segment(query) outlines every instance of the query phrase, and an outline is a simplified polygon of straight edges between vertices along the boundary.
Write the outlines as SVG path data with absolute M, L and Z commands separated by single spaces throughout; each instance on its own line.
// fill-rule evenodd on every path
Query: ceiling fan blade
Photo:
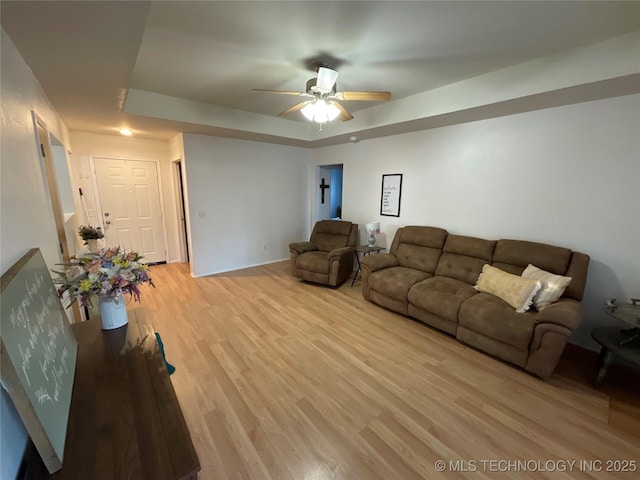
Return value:
M 300 110 L 306 106 L 311 101 L 306 101 L 297 104 L 282 112 L 278 114 L 280 116 L 289 115 L 287 114 L 293 113 Z
M 319 67 L 318 71 L 318 75 L 316 81 L 316 88 L 319 92 L 323 93 L 327 93 L 331 92 L 336 81 L 338 76 L 338 72 L 332 69 L 324 67 Z
M 357 91 L 353 92 L 340 92 L 342 98 L 346 101 L 389 101 L 391 98 L 391 93 L 384 91 Z
M 265 89 L 252 89 L 253 92 L 260 93 L 271 93 L 287 95 L 303 96 L 307 96 L 308 94 L 302 92 L 290 91 L 273 90 Z
M 339 117 L 341 121 L 348 121 L 354 118 L 341 104 L 335 101 L 329 101 L 329 103 L 336 106 L 340 111 L 340 113 Z

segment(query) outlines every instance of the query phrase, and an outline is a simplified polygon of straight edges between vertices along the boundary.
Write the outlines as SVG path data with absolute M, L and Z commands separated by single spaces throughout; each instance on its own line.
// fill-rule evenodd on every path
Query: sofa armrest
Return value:
M 334 259 L 342 257 L 349 254 L 354 251 L 353 247 L 343 247 L 335 249 L 328 253 L 328 260 L 331 261 Z
M 399 261 L 395 255 L 389 253 L 385 254 L 378 254 L 365 256 L 360 260 L 361 272 L 362 293 L 364 299 L 370 301 L 371 299 L 371 290 L 369 281 L 372 273 L 381 270 L 399 265 Z
M 572 299 L 560 299 L 559 301 L 542 309 L 537 316 L 536 320 L 536 324 L 542 324 L 549 323 L 562 326 L 573 332 L 582 321 L 584 314 L 584 310 L 581 303 Z
M 353 247 L 341 247 L 330 251 L 327 255 L 327 259 L 329 263 L 329 280 L 328 284 L 332 286 L 338 286 L 346 280 L 352 274 L 354 263 L 354 253 L 355 251 Z
M 289 248 L 291 253 L 301 254 L 310 251 L 318 250 L 313 242 L 297 242 L 289 244 Z
M 388 254 L 383 254 L 369 255 L 364 257 L 360 260 L 361 268 L 371 273 L 382 269 L 391 267 L 399 265 L 399 261 L 395 255 L 387 253 Z
M 561 300 L 543 309 L 536 315 L 534 331 L 529 348 L 529 355 L 524 369 L 546 379 L 552 375 L 563 353 L 568 338 L 581 322 L 583 317 L 583 307 L 578 301 L 570 299 L 561 299 Z

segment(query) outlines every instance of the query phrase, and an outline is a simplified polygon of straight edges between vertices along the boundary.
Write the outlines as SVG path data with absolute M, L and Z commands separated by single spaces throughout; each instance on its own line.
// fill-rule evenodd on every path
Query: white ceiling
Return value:
M 303 120 L 299 112 L 284 120 L 276 115 L 299 101 L 296 97 L 253 93 L 252 88 L 302 91 L 307 80 L 315 75 L 310 65 L 317 60 L 339 71 L 338 90 L 391 90 L 393 101 L 527 61 L 602 40 L 640 29 L 640 2 L 530 2 L 526 1 L 414 2 L 382 1 L 216 2 L 161 1 L 155 2 L 17 2 L 2 0 L 2 24 L 70 130 L 112 134 L 125 125 L 144 138 L 167 139 L 182 131 L 308 145 L 285 134 L 273 136 L 255 134 L 234 123 L 186 122 L 155 118 L 152 112 L 136 115 L 124 112 L 129 88 L 190 101 L 189 108 L 202 111 L 219 106 L 229 119 L 246 118 L 245 111 L 264 121 L 299 129 Z M 343 102 L 356 118 L 377 105 L 369 102 Z M 402 132 L 400 119 L 387 130 L 378 130 L 375 135 Z

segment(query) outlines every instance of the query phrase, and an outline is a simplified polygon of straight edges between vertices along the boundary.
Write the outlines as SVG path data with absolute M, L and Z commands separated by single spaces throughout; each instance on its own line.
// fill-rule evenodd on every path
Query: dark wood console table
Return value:
M 45 478 L 52 480 L 75 479 L 144 479 L 163 480 L 196 479 L 200 466 L 189 432 L 159 349 L 152 326 L 145 318 L 144 308 L 129 312 L 129 325 L 110 331 L 102 331 L 99 318 L 71 325 L 78 342 L 78 357 L 62 469 L 50 476 L 43 465 L 38 468 L 27 467 L 26 479 Z

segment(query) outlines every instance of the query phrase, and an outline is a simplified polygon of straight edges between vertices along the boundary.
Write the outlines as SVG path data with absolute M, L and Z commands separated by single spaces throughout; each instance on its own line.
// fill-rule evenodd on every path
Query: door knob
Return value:
M 104 224 L 110 225 L 111 224 L 110 220 L 108 220 L 104 222 L 106 223 Z
M 104 215 L 105 217 L 109 217 L 110 213 L 109 215 L 109 212 L 105 212 Z

